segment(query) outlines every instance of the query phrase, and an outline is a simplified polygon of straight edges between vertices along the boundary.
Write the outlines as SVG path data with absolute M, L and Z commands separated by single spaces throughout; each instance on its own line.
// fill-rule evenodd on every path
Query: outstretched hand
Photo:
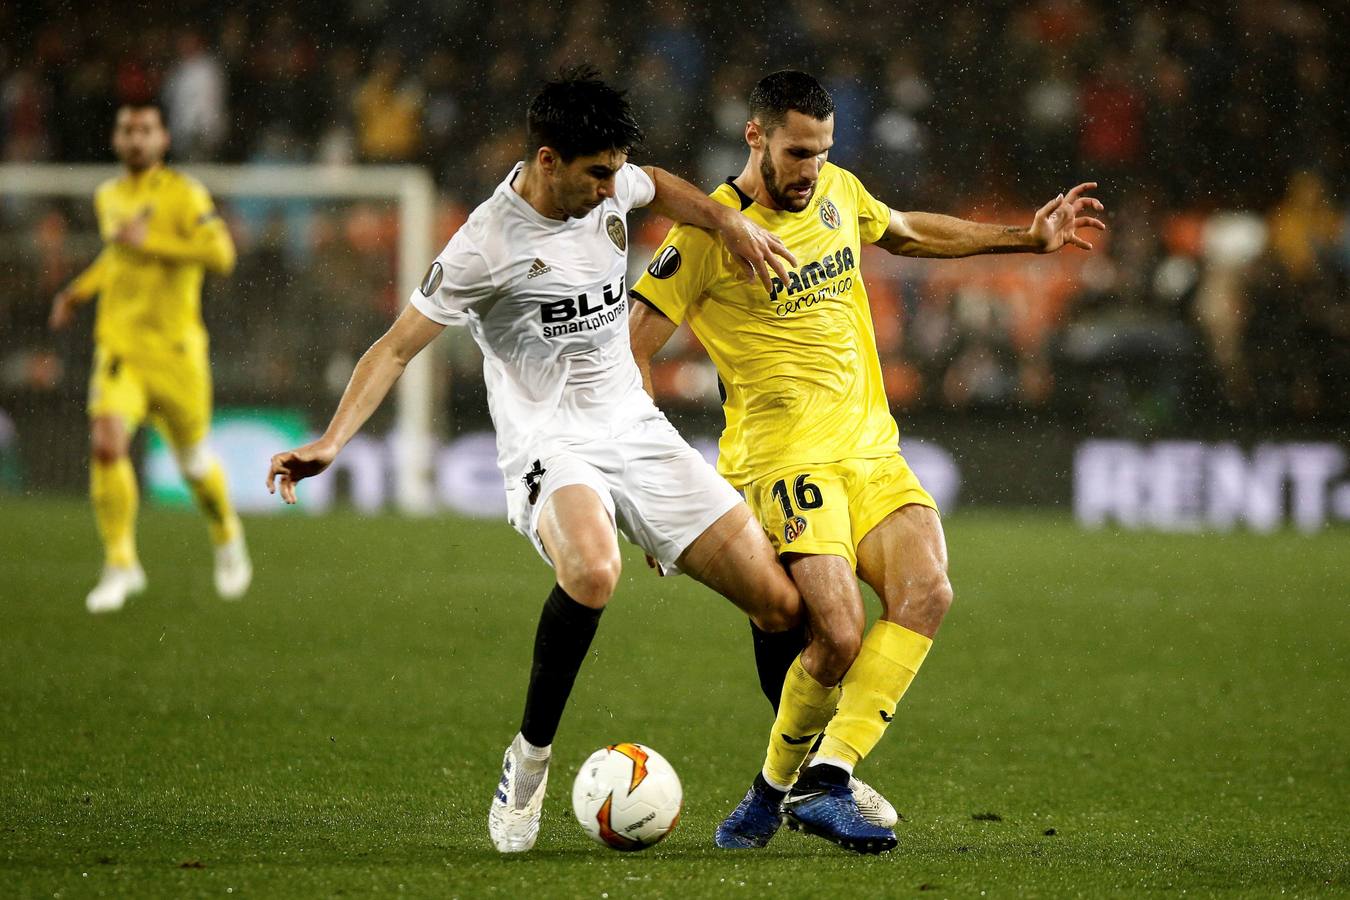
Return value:
M 299 448 L 277 454 L 272 457 L 267 478 L 268 492 L 275 494 L 279 485 L 282 498 L 288 504 L 296 503 L 295 487 L 300 480 L 320 474 L 331 464 L 337 453 L 336 449 L 321 441 L 316 441 Z
M 1076 234 L 1078 228 L 1092 228 L 1105 231 L 1107 226 L 1098 219 L 1084 214 L 1085 210 L 1105 211 L 1103 204 L 1093 197 L 1083 196 L 1084 192 L 1096 188 L 1098 183 L 1090 182 L 1077 185 L 1066 194 L 1059 195 L 1037 211 L 1029 230 L 1030 235 L 1038 242 L 1037 251 L 1043 253 L 1055 252 L 1068 243 L 1084 250 L 1092 250 L 1094 245 Z
M 788 283 L 788 271 L 784 264 L 784 260 L 796 268 L 797 260 L 777 235 L 761 227 L 739 212 L 730 211 L 731 215 L 720 230 L 727 247 L 740 261 L 748 278 L 759 278 L 766 291 L 772 292 L 772 277 L 775 272 L 783 284 Z
M 61 291 L 54 297 L 48 321 L 49 331 L 58 332 L 66 328 L 74 320 L 74 298 L 69 289 Z

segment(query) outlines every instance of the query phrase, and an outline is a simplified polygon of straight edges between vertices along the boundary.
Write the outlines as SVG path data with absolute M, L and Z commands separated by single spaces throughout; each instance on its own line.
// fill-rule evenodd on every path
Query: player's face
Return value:
M 122 108 L 118 113 L 113 135 L 113 149 L 120 161 L 133 172 L 143 171 L 161 161 L 168 147 L 169 137 L 157 109 L 152 108 Z
M 795 212 L 805 209 L 812 198 L 819 175 L 833 142 L 833 116 L 820 120 L 790 109 L 783 123 L 769 132 L 759 132 L 760 171 L 766 190 L 778 208 Z
M 627 154 L 616 149 L 576 158 L 570 162 L 558 165 L 555 170 L 554 181 L 554 201 L 557 207 L 569 217 L 582 218 L 615 193 L 615 176 L 626 162 Z

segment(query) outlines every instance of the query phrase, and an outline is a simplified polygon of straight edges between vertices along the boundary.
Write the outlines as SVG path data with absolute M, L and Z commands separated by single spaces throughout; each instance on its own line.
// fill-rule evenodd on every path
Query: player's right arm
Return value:
M 338 453 L 378 407 L 413 358 L 444 329 L 444 325 L 433 321 L 409 304 L 388 331 L 371 346 L 358 362 L 330 423 L 322 436 L 309 444 L 273 456 L 267 478 L 268 491 L 275 494 L 278 477 L 283 500 L 288 503 L 296 503 L 295 486 L 300 480 L 319 474 L 329 466 Z
M 296 503 L 295 486 L 298 481 L 321 473 L 381 403 L 409 362 L 449 324 L 462 322 L 481 303 L 493 297 L 495 285 L 485 257 L 469 235 L 472 220 L 457 232 L 428 270 L 419 288 L 413 291 L 406 307 L 389 330 L 368 349 L 355 367 L 352 377 L 324 434 L 308 445 L 273 456 L 267 477 L 268 491 L 275 494 L 278 477 L 283 499 L 288 503 Z
M 106 246 L 90 265 L 65 288 L 54 297 L 48 323 L 50 331 L 59 331 L 68 326 L 73 319 L 76 306 L 88 301 L 100 292 L 105 282 L 111 257 L 110 249 Z M 104 213 L 104 208 L 101 201 L 104 191 L 108 189 L 106 184 L 98 189 L 94 198 L 94 208 L 101 234 L 106 240 L 112 223 Z
M 630 291 L 630 344 L 646 390 L 654 397 L 651 370 L 652 360 L 671 338 L 693 304 L 706 293 L 716 276 L 718 259 L 725 249 L 709 231 L 687 225 L 677 225 L 671 229 L 643 275 Z
M 49 318 L 49 328 L 53 331 L 60 331 L 69 325 L 73 318 L 75 307 L 89 300 L 101 291 L 105 278 L 109 261 L 109 251 L 105 248 L 86 269 L 54 297 Z

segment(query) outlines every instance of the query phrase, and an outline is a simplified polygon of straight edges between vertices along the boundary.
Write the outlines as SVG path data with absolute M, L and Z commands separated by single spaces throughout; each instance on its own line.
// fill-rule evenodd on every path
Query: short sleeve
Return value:
M 636 299 L 647 302 L 677 325 L 683 321 L 690 306 L 708 291 L 713 281 L 720 252 L 718 243 L 710 232 L 690 225 L 681 224 L 671 228 L 664 243 L 658 248 L 646 270 L 632 290 Z
M 891 214 L 889 206 L 873 197 L 856 177 L 851 177 L 856 190 L 860 241 L 865 244 L 871 244 L 880 239 L 889 226 Z
M 418 289 L 412 292 L 409 301 L 417 310 L 433 321 L 443 325 L 461 324 L 466 320 L 468 311 L 492 296 L 494 289 L 491 273 L 482 252 L 462 228 L 450 241 L 429 267 Z
M 616 174 L 616 201 L 626 210 L 646 206 L 655 198 L 655 184 L 643 168 L 627 162 Z

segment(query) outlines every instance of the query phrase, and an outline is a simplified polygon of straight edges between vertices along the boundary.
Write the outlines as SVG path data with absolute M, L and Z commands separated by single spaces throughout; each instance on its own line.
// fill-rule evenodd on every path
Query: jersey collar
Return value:
M 740 209 L 742 212 L 748 208 L 754 203 L 753 199 L 739 188 L 735 181 L 735 176 L 728 176 L 724 182 L 729 185 L 737 195 L 740 205 Z
M 728 176 L 725 181 L 735 193 L 740 204 L 740 210 L 743 212 L 751 206 L 756 205 L 754 200 L 735 183 L 736 176 Z M 760 205 L 766 214 L 794 216 L 804 213 L 814 204 L 815 198 L 813 193 L 812 204 L 800 211 L 776 210 Z
M 524 215 L 530 221 L 541 226 L 551 228 L 562 228 L 572 224 L 573 219 L 558 220 L 547 217 L 540 213 L 527 201 L 523 197 L 514 186 L 514 182 L 523 170 L 525 163 L 522 161 L 517 163 L 498 187 L 498 191 L 504 193 L 510 203 Z

